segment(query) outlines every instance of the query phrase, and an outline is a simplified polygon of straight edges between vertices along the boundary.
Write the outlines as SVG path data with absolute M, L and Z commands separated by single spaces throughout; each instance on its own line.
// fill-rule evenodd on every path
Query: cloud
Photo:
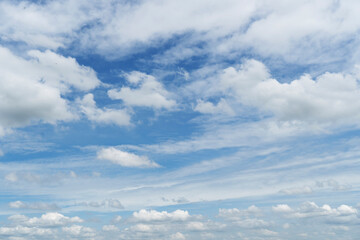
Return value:
M 96 236 L 96 234 L 95 230 L 89 227 L 86 227 L 78 225 L 74 225 L 67 227 L 63 227 L 62 230 L 65 234 L 69 234 L 71 236 L 84 238 L 83 237 L 89 238 L 87 237 L 92 237 Z
M 135 232 L 144 232 L 148 233 L 161 232 L 166 232 L 167 230 L 166 226 L 162 225 L 158 225 L 144 224 L 137 224 L 130 227 L 130 231 Z
M 30 218 L 26 216 L 22 215 L 13 215 L 8 218 L 8 219 L 14 223 L 24 226 L 33 227 L 53 227 L 64 226 L 73 223 L 80 223 L 84 221 L 81 218 L 77 217 L 68 217 L 56 212 L 51 212 L 44 214 L 40 217 L 36 217 Z
M 111 231 L 109 232 L 114 231 L 119 231 L 119 228 L 114 225 L 104 225 L 102 228 L 103 231 Z
M 170 236 L 170 239 L 172 240 L 185 240 L 186 238 L 182 233 L 178 232 L 175 233 Z
M 22 44 L 29 48 L 50 49 L 55 50 L 61 48 L 66 48 L 81 38 L 82 28 L 86 25 L 91 26 L 96 20 L 105 16 L 107 11 L 112 9 L 110 2 L 94 1 L 90 4 L 82 1 L 75 2 L 70 0 L 65 0 L 61 2 L 56 1 L 42 2 L 21 1 L 17 2 L 7 1 L 1 1 L 0 6 L 0 21 L 5 23 L 0 26 L 1 39 L 5 43 L 14 42 Z M 17 28 L 17 31 L 12 30 Z
M 38 64 L 20 58 L 14 55 L 7 49 L 0 47 L 0 72 L 1 76 L 0 83 L 2 87 L 0 90 L 0 97 L 2 100 L 0 104 L 0 126 L 5 127 L 14 127 L 25 126 L 36 122 L 55 123 L 58 121 L 68 121 L 77 118 L 70 110 L 67 101 L 61 97 L 61 93 L 58 89 L 41 82 L 42 79 L 50 74 L 57 74 L 53 71 L 45 72 L 38 71 Z
M 71 108 L 69 101 L 62 97 L 64 94 L 68 93 L 73 89 L 87 91 L 99 86 L 100 82 L 97 77 L 95 72 L 91 68 L 79 65 L 75 59 L 70 57 L 64 57 L 48 50 L 44 52 L 34 50 L 27 52 L 27 56 L 23 58 L 15 55 L 7 49 L 0 46 L 0 72 L 1 76 L 0 83 L 2 87 L 0 90 L 0 97 L 2 100 L 0 104 L 0 128 L 8 128 L 25 126 L 41 122 L 54 124 L 59 121 L 69 121 L 77 119 L 76 113 Z
M 287 83 L 281 83 L 275 79 L 271 79 L 267 68 L 260 62 L 253 60 L 248 60 L 238 69 L 231 67 L 226 69 L 219 77 L 221 82 L 220 87 L 236 98 L 242 103 L 247 105 L 256 107 L 262 111 L 272 113 L 279 121 L 296 121 L 329 125 L 342 124 L 355 124 L 358 120 L 360 115 L 355 114 L 360 108 L 358 101 L 360 89 L 357 81 L 356 74 L 334 73 L 325 73 L 319 76 L 315 80 L 309 75 L 304 75 L 298 79 Z
M 46 85 L 54 87 L 58 89 L 63 93 L 70 91 L 70 87 L 83 91 L 88 91 L 94 89 L 100 85 L 100 81 L 97 77 L 95 72 L 92 68 L 84 66 L 78 64 L 75 58 L 69 57 L 65 57 L 55 53 L 49 50 L 43 52 L 36 50 L 28 51 L 28 55 L 33 58 L 32 64 L 39 69 L 36 70 L 44 74 L 41 79 Z
M 260 209 L 254 205 L 251 206 L 246 209 L 242 210 L 241 210 L 237 208 L 227 209 L 220 208 L 219 211 L 219 216 L 226 219 L 236 220 L 240 219 L 244 217 L 257 216 L 261 215 L 261 209 Z
M 108 91 L 108 95 L 111 99 L 122 100 L 125 104 L 129 106 L 150 107 L 156 109 L 170 109 L 177 105 L 175 101 L 170 99 L 171 94 L 168 91 L 164 89 L 163 85 L 154 78 L 156 77 L 139 72 L 135 71 L 124 75 L 126 79 L 130 85 L 135 86 L 135 88 L 123 87 L 118 90 L 116 89 L 112 89 Z
M 31 227 L 17 226 L 15 227 L 0 227 L 0 237 L 1 235 L 10 236 L 20 235 L 39 236 L 43 236 L 52 235 L 55 233 L 50 229 L 46 229 Z
M 18 177 L 17 177 L 16 173 L 10 173 L 5 176 L 5 180 L 11 182 L 16 182 L 18 181 Z
M 191 222 L 187 224 L 187 229 L 193 231 L 203 231 L 208 230 L 207 226 L 204 223 L 200 222 Z
M 278 204 L 280 205 L 273 206 L 272 209 L 274 212 L 287 213 L 294 211 L 286 204 Z
M 278 205 L 272 208 L 274 212 L 279 213 L 288 218 L 309 219 L 313 218 L 318 220 L 320 219 L 324 222 L 331 224 L 342 224 L 346 223 L 355 224 L 359 223 L 360 221 L 358 217 L 358 210 L 351 206 L 343 204 L 336 208 L 332 208 L 329 204 L 325 204 L 322 206 L 318 206 L 316 203 L 307 201 L 301 204 L 299 208 L 293 209 L 286 205 Z
M 86 114 L 85 115 L 89 120 L 99 124 L 114 124 L 120 126 L 129 126 L 130 124 L 130 118 L 131 118 L 127 110 L 123 109 L 113 109 L 105 108 L 103 109 L 97 108 L 96 103 L 94 100 L 94 98 L 93 94 L 89 93 L 88 92 L 82 99 L 78 99 L 77 102 L 79 105 L 82 113 Z
M 132 221 L 149 222 L 156 221 L 160 222 L 167 221 L 185 221 L 189 219 L 190 217 L 189 213 L 186 211 L 181 210 L 177 210 L 173 212 L 169 212 L 165 211 L 159 212 L 155 210 L 147 210 L 143 209 L 138 212 L 134 212 L 132 216 Z
M 98 201 L 82 202 L 76 205 L 78 205 L 87 206 L 95 208 L 109 208 L 124 209 L 124 207 L 119 200 L 115 199 L 105 199 L 107 200 Z
M 40 210 L 60 210 L 60 207 L 53 203 L 47 203 L 39 202 L 27 203 L 20 201 L 16 201 L 14 202 L 10 202 L 9 205 L 10 208 L 21 209 Z
M 309 194 L 313 192 L 313 189 L 309 186 L 305 186 L 303 187 L 299 187 L 283 189 L 278 192 L 288 195 L 294 195 L 305 194 Z
M 97 154 L 97 158 L 103 160 L 107 160 L 115 164 L 117 164 L 126 167 L 139 167 L 141 168 L 158 167 L 160 166 L 156 163 L 151 161 L 145 156 L 139 156 L 135 154 L 119 150 L 113 147 L 108 147 L 110 148 L 104 148 L 98 151 Z
M 233 115 L 235 114 L 231 107 L 227 104 L 226 100 L 222 98 L 219 102 L 215 105 L 211 102 L 200 100 L 197 101 L 197 104 L 194 109 L 195 111 L 206 114 L 219 114 L 224 113 L 229 115 Z

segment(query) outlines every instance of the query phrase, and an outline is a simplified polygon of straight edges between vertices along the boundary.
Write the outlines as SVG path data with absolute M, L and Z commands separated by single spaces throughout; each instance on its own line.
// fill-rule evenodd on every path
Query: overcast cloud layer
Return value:
M 0 1 L 0 129 L 0 239 L 187 239 L 191 240 L 206 239 L 357 239 L 359 235 L 360 215 L 360 161 L 360 40 L 360 2 L 355 0 L 323 1 L 244 1 L 240 0 L 206 1 L 147 0 L 131 1 L 119 0 L 11 1 Z

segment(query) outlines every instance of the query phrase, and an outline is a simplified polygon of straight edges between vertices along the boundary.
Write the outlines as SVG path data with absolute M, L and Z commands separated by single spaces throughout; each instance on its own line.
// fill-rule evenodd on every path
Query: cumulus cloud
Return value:
M 289 195 L 294 195 L 305 194 L 309 194 L 313 192 L 313 189 L 309 186 L 305 186 L 303 187 L 299 187 L 283 189 L 278 192 Z
M 60 207 L 54 203 L 35 202 L 31 203 L 27 203 L 20 201 L 16 201 L 14 202 L 10 202 L 9 205 L 10 208 L 21 209 L 40 210 L 60 210 Z
M 189 211 L 177 210 L 173 212 L 169 212 L 165 211 L 159 212 L 155 210 L 147 210 L 143 209 L 138 212 L 134 212 L 132 216 L 132 220 L 135 221 L 146 222 L 157 221 L 161 222 L 166 221 L 184 221 L 189 220 L 190 216 L 188 212 Z
M 0 90 L 0 97 L 2 100 L 0 104 L 0 125 L 3 127 L 15 127 L 28 125 L 34 122 L 40 121 L 50 123 L 54 123 L 57 121 L 67 121 L 75 118 L 74 114 L 70 111 L 67 101 L 61 97 L 61 92 L 57 89 L 42 82 L 42 79 L 49 74 L 57 74 L 53 72 L 46 72 L 36 71 L 38 65 L 14 55 L 7 49 L 0 47 L 0 75 L 1 73 L 0 83 L 2 87 Z
M 251 206 L 246 209 L 242 210 L 241 210 L 237 208 L 227 209 L 220 208 L 219 211 L 219 216 L 223 218 L 234 220 L 236 220 L 245 217 L 257 216 L 261 215 L 262 212 L 261 209 L 260 209 L 254 205 Z
M 148 233 L 159 232 L 163 232 L 167 231 L 167 227 L 165 225 L 161 225 L 143 224 L 137 224 L 130 227 L 130 231 L 135 232 L 143 232 Z
M 65 57 L 55 53 L 49 50 L 43 52 L 36 50 L 28 51 L 28 55 L 33 58 L 32 62 L 33 66 L 38 68 L 35 70 L 44 74 L 41 77 L 41 81 L 50 86 L 54 87 L 58 89 L 63 93 L 69 92 L 71 87 L 82 91 L 88 91 L 93 89 L 100 85 L 100 81 L 97 77 L 95 72 L 92 68 L 84 66 L 78 64 L 75 58 L 69 57 Z
M 156 109 L 169 109 L 173 108 L 176 104 L 175 100 L 170 99 L 170 94 L 156 78 L 150 75 L 143 73 L 135 71 L 124 75 L 129 84 L 136 88 L 127 87 L 123 87 L 118 90 L 116 89 L 112 89 L 108 91 L 108 96 L 112 99 L 119 99 L 123 101 L 126 105 L 131 106 L 135 106 L 150 107 Z
M 184 240 L 187 238 L 184 236 L 185 235 L 179 232 L 175 232 L 177 233 L 172 234 L 170 237 L 171 240 Z
M 126 167 L 136 167 L 145 168 L 154 167 L 158 167 L 160 166 L 156 163 L 151 161 L 145 156 L 139 156 L 135 154 L 127 152 L 117 149 L 113 147 L 108 147 L 110 148 L 104 148 L 98 151 L 97 154 L 97 158 L 101 160 L 106 160 L 119 165 Z
M 69 121 L 77 118 L 76 114 L 71 110 L 69 102 L 62 95 L 74 89 L 83 91 L 87 91 L 97 87 L 100 83 L 95 73 L 91 68 L 79 65 L 75 59 L 70 57 L 65 57 L 50 51 L 41 52 L 37 50 L 29 51 L 27 57 L 23 58 L 15 55 L 7 49 L 0 46 L 0 76 L 1 74 L 0 84 L 2 87 L 0 90 L 0 97 L 2 100 L 0 104 L 0 128 L 19 127 L 39 122 L 51 123 L 53 124 L 59 121 Z
M 100 201 L 96 201 L 82 202 L 77 205 L 79 205 L 86 206 L 96 208 L 110 208 L 123 209 L 124 207 L 119 200 L 115 199 L 107 199 L 105 200 Z M 120 218 L 121 220 L 121 217 Z
M 54 232 L 50 229 L 46 229 L 33 227 L 17 226 L 15 227 L 0 227 L 0 235 L 7 236 L 25 235 L 34 236 L 46 236 L 54 234 Z
M 86 227 L 78 225 L 74 225 L 67 227 L 63 227 L 62 230 L 65 234 L 69 234 L 70 236 L 77 237 L 82 237 L 80 238 L 87 237 L 92 237 L 96 236 L 96 234 L 95 230 L 89 227 Z
M 197 105 L 195 106 L 194 110 L 201 113 L 210 114 L 219 114 L 224 113 L 228 115 L 233 115 L 235 114 L 231 107 L 228 104 L 225 99 L 221 98 L 219 102 L 215 105 L 211 102 L 200 100 L 197 101 Z
M 45 214 L 43 214 L 40 218 L 36 217 L 30 218 L 24 215 L 13 215 L 8 218 L 8 219 L 14 223 L 24 226 L 31 227 L 53 227 L 64 226 L 73 223 L 80 223 L 84 221 L 81 218 L 77 217 L 68 217 L 56 212 L 50 212 Z
M 352 72 L 342 73 L 344 72 L 334 73 L 327 72 L 314 78 L 307 74 L 302 75 L 300 78 L 287 82 L 281 82 L 271 77 L 269 70 L 263 63 L 253 59 L 244 61 L 240 66 L 226 68 L 215 77 L 210 77 L 207 81 L 202 80 L 190 84 L 188 89 L 198 94 L 209 97 L 214 96 L 221 96 L 225 99 L 233 99 L 243 106 L 254 107 L 268 118 L 272 118 L 278 121 L 296 125 L 300 128 L 302 123 L 307 126 L 312 125 L 320 127 L 334 127 L 344 125 L 356 125 L 360 117 L 358 113 L 360 108 L 359 99 L 360 88 L 358 82 L 358 67 L 356 66 Z M 202 103 L 202 107 L 208 111 L 213 110 L 215 106 L 208 103 Z
M 89 120 L 95 122 L 95 123 L 108 124 L 114 124 L 120 126 L 126 126 L 130 125 L 130 115 L 127 110 L 123 109 L 112 109 L 106 108 L 102 109 L 97 107 L 94 98 L 93 94 L 89 93 L 82 98 L 77 100 L 81 110 Z
M 119 228 L 114 225 L 104 225 L 102 228 L 103 231 L 109 231 L 107 232 L 115 231 L 119 231 Z
M 286 204 L 280 204 L 275 206 L 273 206 L 272 209 L 274 212 L 286 213 L 294 211 Z
M 96 16 L 95 11 L 90 17 L 86 10 L 89 10 L 90 6 L 81 1 L 75 2 L 67 0 L 62 2 L 52 1 L 39 4 L 34 2 L 24 1 L 19 2 L 3 1 L 0 4 L 0 20 L 4 23 L 0 28 L 1 37 L 3 41 L 7 41 L 24 42 L 31 47 L 36 47 L 52 49 L 56 49 L 60 47 L 65 47 L 66 44 L 70 43 L 74 35 L 74 31 L 78 30 L 85 22 Z M 94 7 L 98 6 L 94 1 Z M 13 29 L 17 29 L 17 31 L 13 31 Z
M 314 218 L 330 224 L 342 224 L 346 223 L 355 224 L 359 222 L 360 220 L 358 217 L 358 210 L 351 206 L 343 204 L 336 208 L 332 208 L 329 204 L 324 204 L 323 206 L 319 206 L 315 203 L 310 201 L 302 203 L 297 209 L 291 208 L 287 205 L 283 204 L 272 207 L 273 211 L 282 215 L 288 218 L 309 219 Z

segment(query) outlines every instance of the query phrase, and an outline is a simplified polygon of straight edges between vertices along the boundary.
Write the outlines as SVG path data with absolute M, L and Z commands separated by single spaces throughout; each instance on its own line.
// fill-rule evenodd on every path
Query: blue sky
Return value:
M 359 1 L 240 1 L 171 0 L 109 1 L 5 1 L 0 2 L 0 136 L 0 239 L 245 239 L 358 239 L 360 220 L 359 179 L 360 83 Z

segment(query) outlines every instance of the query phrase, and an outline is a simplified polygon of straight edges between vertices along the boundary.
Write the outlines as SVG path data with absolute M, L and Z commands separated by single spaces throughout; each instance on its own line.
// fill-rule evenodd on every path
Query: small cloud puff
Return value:
M 104 148 L 98 151 L 97 154 L 97 158 L 101 160 L 106 160 L 119 165 L 126 167 L 130 167 L 149 168 L 154 168 L 159 167 L 161 166 L 154 162 L 149 160 L 146 156 L 139 156 L 135 154 L 127 152 L 117 149 L 113 147 L 108 147 L 110 148 Z

